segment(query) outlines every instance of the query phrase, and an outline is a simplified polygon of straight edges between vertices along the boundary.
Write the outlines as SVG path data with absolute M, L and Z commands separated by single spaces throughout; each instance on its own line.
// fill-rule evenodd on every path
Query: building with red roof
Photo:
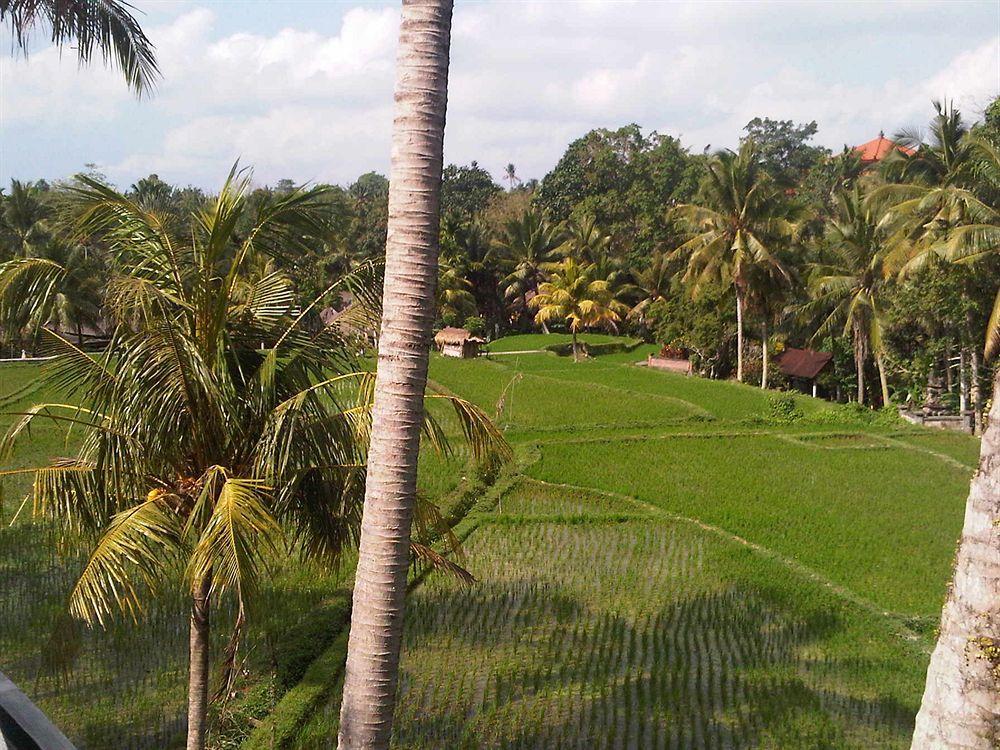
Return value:
M 852 152 L 858 155 L 863 166 L 869 166 L 883 159 L 895 150 L 899 151 L 908 156 L 913 155 L 916 151 L 915 149 L 905 146 L 885 137 L 884 132 L 880 132 L 877 138 L 860 145 L 853 147 Z

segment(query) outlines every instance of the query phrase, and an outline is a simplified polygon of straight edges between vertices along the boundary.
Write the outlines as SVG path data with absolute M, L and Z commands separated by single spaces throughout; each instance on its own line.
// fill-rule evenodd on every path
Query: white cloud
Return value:
M 512 160 L 523 177 L 542 176 L 558 159 L 568 142 L 591 128 L 634 122 L 679 136 L 693 149 L 734 144 L 745 122 L 757 115 L 820 122 L 819 141 L 833 147 L 927 121 L 930 99 L 948 96 L 974 116 L 1000 89 L 1000 38 L 987 36 L 1000 19 L 1000 10 L 958 15 L 944 3 L 824 4 L 742 3 L 528 2 L 461 4 L 455 10 L 446 157 L 459 163 L 475 159 L 498 174 Z M 149 33 L 156 44 L 164 78 L 154 99 L 136 104 L 116 73 L 96 65 L 78 73 L 73 59 L 45 48 L 27 60 L 0 58 L 0 127 L 64 129 L 67 134 L 102 134 L 104 152 L 81 154 L 80 161 L 101 161 L 110 175 L 124 185 L 153 170 L 174 181 L 214 186 L 237 156 L 257 167 L 258 179 L 349 180 L 366 169 L 387 169 L 398 11 L 393 7 L 360 6 L 344 11 L 334 34 L 289 25 L 267 29 L 239 27 L 239 13 L 218 14 L 190 2 L 179 2 L 170 12 L 158 4 Z M 62 175 L 79 167 L 79 163 L 62 166 Z M 272 3 L 274 18 L 286 6 Z

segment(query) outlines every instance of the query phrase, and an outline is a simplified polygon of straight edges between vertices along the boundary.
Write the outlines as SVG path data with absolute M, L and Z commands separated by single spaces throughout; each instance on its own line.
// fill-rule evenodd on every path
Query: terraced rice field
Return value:
M 750 386 L 713 382 L 632 366 L 647 353 L 643 348 L 576 363 L 553 354 L 509 354 L 471 361 L 432 358 L 433 387 L 461 394 L 490 411 L 516 449 L 519 463 L 495 489 L 486 491 L 466 520 L 465 564 L 479 581 L 470 587 L 438 574 L 422 578 L 409 597 L 393 748 L 719 748 L 906 748 L 978 449 L 974 438 L 909 427 L 803 397 L 795 397 L 795 417 L 782 416 L 767 395 Z M 83 737 L 94 726 L 122 733 L 95 735 L 83 747 L 171 747 L 171 742 L 135 731 L 136 726 L 174 728 L 181 696 L 175 677 L 183 655 L 183 621 L 166 617 L 153 636 L 166 644 L 167 661 L 147 664 L 152 655 L 134 655 L 102 672 L 99 655 L 142 649 L 138 635 L 90 634 L 84 648 L 93 651 L 69 693 L 44 679 L 36 685 L 39 702 Z M 26 635 L 25 623 L 51 621 L 68 573 L 54 568 L 47 542 L 32 569 L 21 550 L 42 532 L 21 529 L 22 538 L 0 531 L 0 567 L 27 575 L 16 599 L 0 593 L 0 646 L 14 655 L 21 683 L 30 682 L 43 649 L 41 636 Z M 298 735 L 284 746 L 307 750 L 334 748 L 339 701 L 333 668 L 318 709 L 293 720 Z M 463 474 L 464 457 L 443 458 L 427 453 L 421 457 L 421 486 L 428 495 L 444 498 Z M 303 613 L 323 600 L 323 584 L 310 573 L 294 572 L 275 591 Z M 43 433 L 23 462 L 63 450 L 56 434 Z M 537 336 L 508 339 L 494 350 L 538 349 L 552 339 Z M 87 691 L 119 679 L 106 701 L 87 700 Z M 273 617 L 265 632 L 282 633 L 289 620 Z M 35 605 L 26 600 L 35 586 L 47 592 Z
M 803 397 L 795 399 L 800 417 L 775 420 L 767 396 L 754 387 L 712 382 L 633 367 L 641 352 L 601 356 L 579 364 L 550 354 L 508 355 L 485 361 L 432 360 L 432 376 L 438 384 L 492 409 L 522 458 L 523 474 L 514 487 L 498 495 L 465 544 L 467 565 L 480 581 L 468 589 L 441 575 L 428 577 L 409 598 L 393 748 L 907 748 L 977 448 L 972 437 L 910 428 Z M 333 747 L 338 701 L 336 693 L 299 736 L 299 750 Z M 509 351 L 532 348 L 509 341 Z

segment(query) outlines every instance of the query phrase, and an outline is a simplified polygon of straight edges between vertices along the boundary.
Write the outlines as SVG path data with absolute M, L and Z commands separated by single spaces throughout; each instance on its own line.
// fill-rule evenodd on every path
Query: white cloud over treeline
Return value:
M 679 136 L 692 150 L 734 144 L 746 122 L 756 115 L 820 123 L 819 142 L 834 148 L 928 120 L 931 99 L 949 97 L 974 118 L 1000 90 L 1000 36 L 995 36 L 1000 10 L 995 10 L 992 28 L 975 19 L 991 15 L 958 13 L 954 4 L 629 3 L 592 0 L 585 2 L 458 3 L 455 13 L 446 157 L 460 164 L 475 159 L 498 175 L 506 163 L 515 162 L 522 177 L 542 176 L 557 160 L 569 141 L 596 126 L 614 127 L 631 122 Z M 174 182 L 215 186 L 236 157 L 256 166 L 258 178 L 347 182 L 367 169 L 387 170 L 398 10 L 361 4 L 345 11 L 336 35 L 297 28 L 291 12 L 286 26 L 256 33 L 238 30 L 210 4 L 181 4 L 171 19 L 147 29 L 156 46 L 164 77 L 153 97 L 136 103 L 114 71 L 95 66 L 78 71 L 72 53 L 40 48 L 27 59 L 0 57 L 0 149 L 18 151 L 17 167 L 23 172 L 34 148 L 42 165 L 44 142 L 31 139 L 32 130 L 65 132 L 65 138 L 101 135 L 96 153 L 80 154 L 80 161 L 96 161 L 120 185 L 153 171 Z M 66 163 L 63 174 L 80 168 Z M 5 133 L 17 133 L 16 147 Z

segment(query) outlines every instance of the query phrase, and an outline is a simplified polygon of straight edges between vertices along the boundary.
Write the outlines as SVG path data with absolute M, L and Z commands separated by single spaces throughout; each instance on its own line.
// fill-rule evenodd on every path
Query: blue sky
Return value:
M 499 177 L 506 163 L 513 161 L 522 177 L 540 177 L 553 166 L 569 141 L 594 127 L 614 127 L 631 122 L 680 137 L 693 150 L 734 145 L 745 122 L 757 115 L 819 123 L 818 142 L 834 148 L 926 122 L 932 98 L 950 97 L 974 119 L 1000 90 L 1000 1 L 849 3 L 548 1 L 456 2 L 446 159 L 464 164 L 475 158 Z M 0 58 L 0 180 L 66 177 L 92 162 L 122 187 L 151 172 L 176 183 L 216 187 L 236 157 L 255 166 L 259 183 L 282 179 L 346 183 L 368 169 L 387 171 L 397 13 L 396 3 L 258 0 L 135 0 L 144 26 L 156 44 L 164 76 L 154 96 L 137 102 L 114 72 L 95 65 L 79 71 L 71 51 L 60 57 L 39 35 L 27 59 L 13 57 L 7 43 Z

